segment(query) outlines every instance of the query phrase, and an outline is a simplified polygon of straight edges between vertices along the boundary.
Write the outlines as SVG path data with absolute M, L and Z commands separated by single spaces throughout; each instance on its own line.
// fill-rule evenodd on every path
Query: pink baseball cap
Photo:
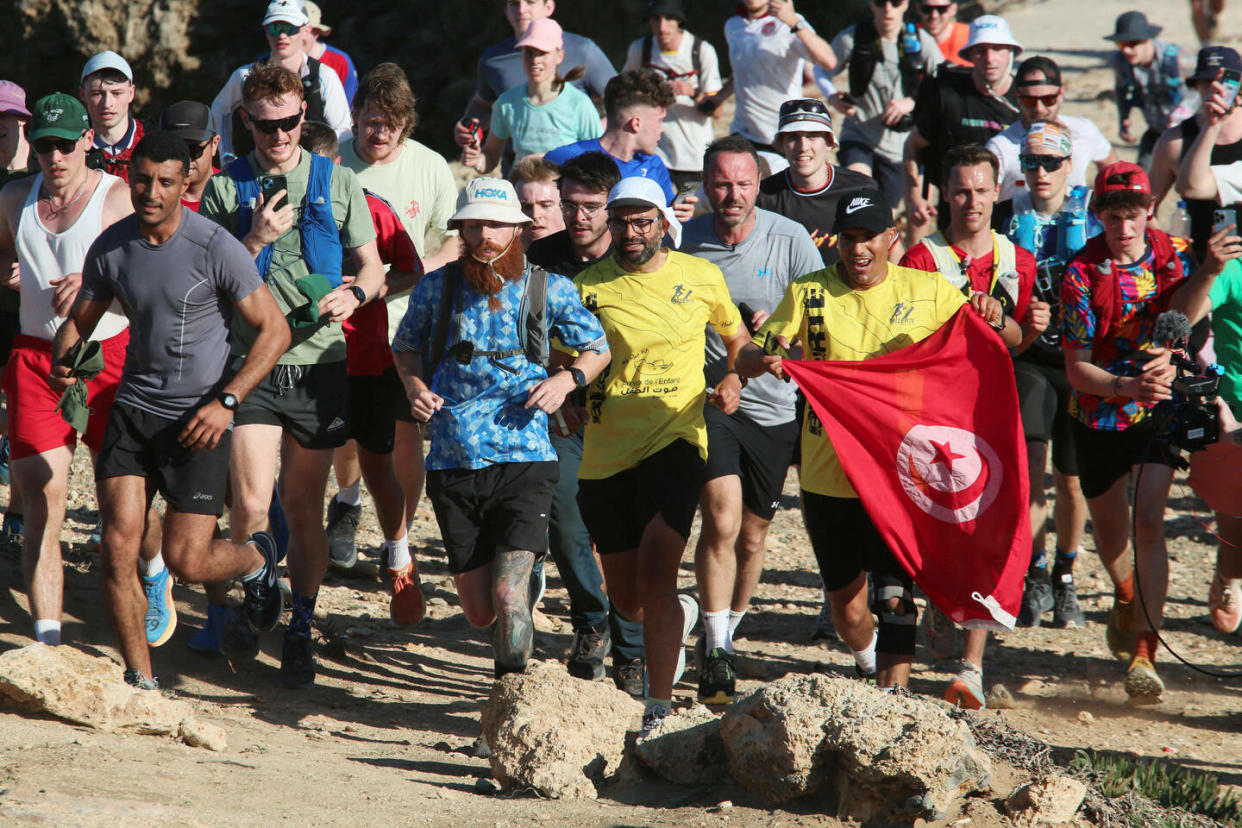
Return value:
M 6 80 L 0 80 L 0 113 L 17 115 L 27 118 L 32 116 L 26 104 L 26 94 L 23 88 L 14 82 Z
M 515 45 L 515 50 L 528 46 L 543 52 L 551 52 L 562 48 L 562 28 L 556 21 L 550 18 L 541 18 L 533 21 L 524 32 L 521 38 Z

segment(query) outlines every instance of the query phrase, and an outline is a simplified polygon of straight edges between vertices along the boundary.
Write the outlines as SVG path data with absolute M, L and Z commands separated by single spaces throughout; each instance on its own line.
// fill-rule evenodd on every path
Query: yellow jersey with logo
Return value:
M 587 389 L 588 415 L 580 479 L 603 479 L 632 467 L 679 438 L 689 441 L 705 460 L 707 441 L 703 410 L 705 399 L 704 368 L 707 324 L 724 338 L 735 336 L 741 324 L 740 314 L 731 299 L 721 270 L 704 259 L 669 250 L 665 264 L 651 273 L 628 273 L 612 256 L 584 270 L 575 280 L 583 305 L 600 319 L 613 357 L 609 366 Z
M 803 276 L 791 283 L 778 307 L 753 338 L 755 344 L 764 349 L 770 337 L 783 336 L 789 341 L 801 340 L 805 360 L 856 361 L 886 354 L 924 339 L 948 321 L 967 299 L 941 275 L 900 267 L 889 262 L 886 280 L 867 290 L 853 289 L 841 276 L 838 265 Z M 809 492 L 834 497 L 857 497 L 813 408 L 807 406 L 802 431 L 801 487 Z

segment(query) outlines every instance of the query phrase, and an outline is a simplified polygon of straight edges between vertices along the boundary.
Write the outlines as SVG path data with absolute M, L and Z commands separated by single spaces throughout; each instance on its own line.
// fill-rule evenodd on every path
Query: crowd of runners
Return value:
M 1207 594 L 1212 623 L 1231 634 L 1242 619 L 1242 301 L 1242 118 L 1239 52 L 1210 42 L 1224 2 L 1192 2 L 1199 52 L 1163 40 L 1159 23 L 1131 10 L 1098 36 L 1111 43 L 1121 155 L 1090 119 L 1063 114 L 1063 70 L 1050 56 L 1030 54 L 999 15 L 959 22 L 952 0 L 874 0 L 841 32 L 823 32 L 789 0 L 744 0 L 720 32 L 699 30 L 682 0 L 650 0 L 620 67 L 588 37 L 561 30 L 553 0 L 488 2 L 514 33 L 479 56 L 477 89 L 453 129 L 462 164 L 478 173 L 460 191 L 446 158 L 416 139 L 415 91 L 400 66 L 384 62 L 359 75 L 313 2 L 273 0 L 261 17 L 257 61 L 236 68 L 213 101 L 180 101 L 142 121 L 133 113 L 134 73 L 122 55 L 103 51 L 42 97 L 0 80 L 0 258 L 4 259 L 0 312 L 7 417 L 2 452 L 11 493 L 2 532 L 20 552 L 34 639 L 60 645 L 63 583 L 60 536 L 77 433 L 92 451 L 98 496 L 102 590 L 130 684 L 156 687 L 151 652 L 177 627 L 172 581 L 204 585 L 206 620 L 187 645 L 241 662 L 285 619 L 279 681 L 292 689 L 315 683 L 312 613 L 326 570 L 355 568 L 363 486 L 373 498 L 394 624 L 416 626 L 426 611 L 410 526 L 425 485 L 464 617 L 491 632 L 496 677 L 526 667 L 549 555 L 568 592 L 574 638 L 566 669 L 586 681 L 610 679 L 646 704 L 646 726 L 668 714 L 694 629 L 699 701 L 727 705 L 736 693 L 734 638 L 763 572 L 765 542 L 790 466 L 797 466 L 803 518 L 824 588 L 812 636 L 848 646 L 860 677 L 885 689 L 907 683 L 920 626 L 933 653 L 961 658 L 945 697 L 967 708 L 982 708 L 985 629 L 958 630 L 930 600 L 919 615 L 914 580 L 879 533 L 818 417 L 785 374 L 784 359 L 862 361 L 925 339 L 968 305 L 1009 349 L 1026 443 L 1033 540 L 1017 624 L 1083 628 L 1073 575 L 1088 523 L 1115 591 L 1106 636 L 1132 703 L 1157 703 L 1165 690 L 1155 666 L 1168 577 L 1163 514 L 1186 439 L 1176 423 L 1214 414 L 1221 439 L 1191 446 L 1191 484 L 1215 512 L 1220 554 Z M 1219 376 L 1219 401 L 1179 402 L 1174 425 L 1152 413 L 1186 373 Z M 698 514 L 694 596 L 677 590 L 677 576 Z

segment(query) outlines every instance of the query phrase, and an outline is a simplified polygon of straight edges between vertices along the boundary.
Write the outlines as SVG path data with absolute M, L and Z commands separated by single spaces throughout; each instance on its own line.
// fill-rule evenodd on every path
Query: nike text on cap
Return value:
M 838 201 L 832 233 L 839 234 L 850 229 L 861 228 L 873 233 L 879 233 L 893 227 L 892 211 L 882 193 L 877 190 Z

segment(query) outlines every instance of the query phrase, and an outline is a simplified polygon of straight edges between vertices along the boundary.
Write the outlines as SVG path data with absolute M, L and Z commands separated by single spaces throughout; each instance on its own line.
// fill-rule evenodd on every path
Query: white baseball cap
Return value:
M 959 56 L 968 60 L 967 54 L 971 48 L 979 44 L 1011 47 L 1015 50 L 1015 55 L 1022 53 L 1023 47 L 1014 37 L 1007 22 L 1002 17 L 995 15 L 983 15 L 970 22 L 968 41 L 958 52 Z
M 300 27 L 308 24 L 308 18 L 299 0 L 272 0 L 267 7 L 262 23 L 264 25 L 279 21 L 287 22 Z
M 681 245 L 682 226 L 676 217 L 672 207 L 668 205 L 666 195 L 661 185 L 653 179 L 641 176 L 624 177 L 610 191 L 607 203 L 607 208 L 629 206 L 653 207 L 659 210 L 669 225 L 668 234 L 671 238 L 675 249 Z
M 522 224 L 529 223 L 533 220 L 522 212 L 517 194 L 512 183 L 504 179 L 485 177 L 480 177 L 470 180 L 457 198 L 457 210 L 449 220 L 450 225 L 454 222 L 469 220 L 487 220 L 510 224 Z
M 131 67 L 123 57 L 114 51 L 104 51 L 93 56 L 87 61 L 81 73 L 80 82 L 84 82 L 87 77 L 102 70 L 111 69 L 121 72 L 132 84 L 133 76 Z

